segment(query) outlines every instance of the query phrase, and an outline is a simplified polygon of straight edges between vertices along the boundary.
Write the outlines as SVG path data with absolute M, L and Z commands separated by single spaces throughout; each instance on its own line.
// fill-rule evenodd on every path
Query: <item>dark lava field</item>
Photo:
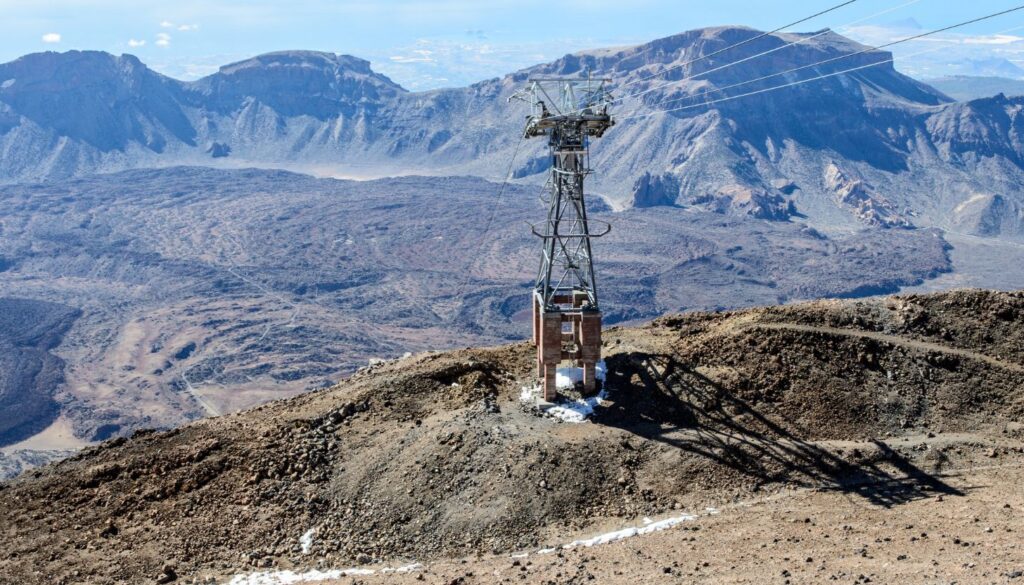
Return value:
M 537 247 L 526 223 L 544 216 L 537 187 L 510 185 L 499 200 L 498 185 L 475 178 L 409 177 L 360 182 L 316 178 L 280 171 L 172 168 L 132 171 L 63 182 L 8 186 L 0 203 L 0 254 L 5 270 L 0 281 L 0 297 L 41 299 L 81 313 L 59 347 L 67 385 L 40 403 L 52 411 L 56 399 L 78 438 L 97 441 L 141 427 L 169 427 L 203 416 L 224 413 L 334 383 L 372 359 L 397 357 L 406 352 L 492 344 L 527 337 L 527 293 L 536 271 Z M 840 297 L 892 292 L 950 270 L 946 244 L 937 231 L 869 228 L 825 235 L 801 224 L 667 207 L 612 212 L 594 197 L 595 218 L 613 223 L 612 232 L 595 245 L 606 324 L 648 319 L 672 311 L 721 309 L 827 296 Z

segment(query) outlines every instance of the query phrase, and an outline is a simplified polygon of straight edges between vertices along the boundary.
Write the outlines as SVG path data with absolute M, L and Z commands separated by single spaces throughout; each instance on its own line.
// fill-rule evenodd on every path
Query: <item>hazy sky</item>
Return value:
M 287 49 L 311 49 L 356 55 L 370 60 L 374 67 L 410 89 L 462 85 L 587 48 L 633 44 L 704 26 L 738 23 L 769 30 L 836 4 L 839 0 L 546 0 L 430 0 L 331 1 L 327 0 L 181 0 L 164 2 L 141 0 L 0 0 L 0 61 L 8 61 L 26 53 L 48 50 L 92 49 L 135 54 L 154 69 L 177 78 L 192 79 L 215 71 L 218 66 L 262 52 Z M 900 69 L 924 77 L 953 73 L 986 73 L 1017 74 L 1014 64 L 1024 66 L 1024 15 L 1023 11 L 930 40 L 895 49 Z M 860 41 L 876 44 L 1018 5 L 1020 0 L 861 0 L 793 29 L 803 31 L 832 27 Z M 846 28 L 842 26 L 897 6 L 893 11 Z

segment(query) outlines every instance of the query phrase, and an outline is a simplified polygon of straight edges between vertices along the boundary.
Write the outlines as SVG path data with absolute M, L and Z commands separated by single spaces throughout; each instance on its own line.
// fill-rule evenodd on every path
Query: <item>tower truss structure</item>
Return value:
M 601 137 L 614 123 L 608 112 L 608 79 L 530 78 L 528 87 L 512 97 L 530 103 L 531 109 L 525 130 L 525 138 L 547 137 L 551 163 L 547 219 L 541 226 L 532 225 L 532 232 L 542 240 L 542 255 L 533 293 L 533 341 L 537 348 L 537 366 L 545 400 L 553 400 L 556 395 L 556 371 L 561 360 L 571 360 L 582 368 L 584 392 L 596 390 L 595 366 L 600 360 L 602 318 L 594 272 L 591 240 L 606 234 L 611 229 L 607 223 L 588 219 L 583 179 L 592 172 L 589 166 L 589 140 Z

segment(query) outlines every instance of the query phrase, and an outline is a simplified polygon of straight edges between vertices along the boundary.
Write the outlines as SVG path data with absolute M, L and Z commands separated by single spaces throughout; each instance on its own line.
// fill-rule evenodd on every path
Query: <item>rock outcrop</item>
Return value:
M 878 193 L 874 187 L 862 180 L 852 178 L 841 170 L 836 164 L 832 163 L 825 168 L 824 179 L 826 187 L 834 194 L 837 203 L 854 214 L 859 221 L 869 225 L 884 227 L 912 227 L 911 222 L 897 212 L 893 203 Z

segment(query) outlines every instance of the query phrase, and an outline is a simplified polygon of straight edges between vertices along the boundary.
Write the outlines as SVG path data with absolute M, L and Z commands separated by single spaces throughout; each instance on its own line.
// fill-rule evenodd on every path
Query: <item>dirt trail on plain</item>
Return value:
M 1024 366 L 979 353 L 951 347 L 936 343 L 925 342 L 877 332 L 863 331 L 786 323 L 751 323 L 741 326 L 749 328 L 779 329 L 823 334 L 827 335 L 859 337 L 914 349 L 925 352 L 935 352 L 951 354 L 974 360 L 978 360 L 994 366 L 1007 369 L 1012 371 L 1024 373 Z

